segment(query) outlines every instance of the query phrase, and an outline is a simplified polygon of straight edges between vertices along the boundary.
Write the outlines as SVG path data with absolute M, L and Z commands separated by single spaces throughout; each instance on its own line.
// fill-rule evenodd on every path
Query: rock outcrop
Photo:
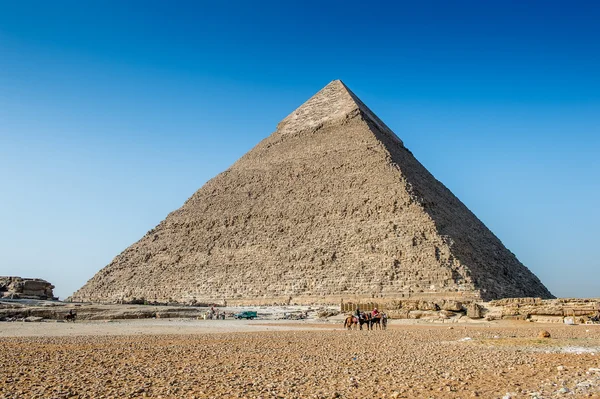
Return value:
M 551 298 L 551 293 L 544 286 L 467 207 L 421 165 L 398 137 L 340 81 L 333 81 L 280 123 L 276 131 L 224 172 L 209 181 L 179 208 L 142 238 L 119 255 L 72 296 L 73 301 L 115 302 L 137 300 L 165 302 L 226 302 L 230 304 L 312 304 L 371 299 L 382 302 L 406 299 L 442 298 L 459 301 L 529 296 Z
M 29 299 L 56 299 L 53 294 L 54 286 L 48 282 L 42 279 L 4 276 L 0 276 L 0 298 Z
M 578 322 L 585 322 L 590 316 L 594 316 L 600 312 L 600 299 L 596 298 L 562 298 L 551 300 L 543 300 L 540 298 L 506 298 L 508 299 L 495 300 L 485 304 L 486 310 L 486 318 L 490 319 L 505 319 L 528 320 L 543 322 L 563 322 L 564 318 L 569 317 Z
M 163 318 L 199 318 L 208 308 L 189 307 L 161 306 L 98 304 L 74 304 L 65 302 L 33 301 L 15 301 L 5 302 L 0 299 L 0 321 L 34 321 L 51 320 L 66 321 L 70 312 L 74 312 L 77 320 L 109 320 Z

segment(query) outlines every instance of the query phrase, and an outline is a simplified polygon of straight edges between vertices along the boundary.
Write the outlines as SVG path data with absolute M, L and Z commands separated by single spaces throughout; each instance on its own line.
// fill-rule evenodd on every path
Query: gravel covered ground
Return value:
M 185 398 L 229 397 L 236 398 L 363 398 L 468 398 L 472 397 L 501 398 L 600 397 L 600 326 L 578 326 L 495 323 L 475 325 L 393 325 L 386 331 L 344 331 L 340 326 L 314 323 L 278 323 L 274 326 L 241 321 L 254 331 L 200 333 L 192 328 L 176 329 L 186 324 L 161 321 L 154 330 L 135 323 L 96 323 L 56 324 L 46 328 L 47 333 L 16 336 L 7 323 L 0 325 L 0 398 L 119 398 L 142 397 Z M 553 334 L 551 339 L 536 338 L 543 328 Z M 128 332 L 132 335 L 105 334 L 111 328 Z M 97 335 L 90 334 L 94 326 L 107 329 Z M 41 331 L 52 323 L 35 323 Z M 65 333 L 55 333 L 62 328 L 71 329 Z M 209 326 L 198 321 L 197 326 Z

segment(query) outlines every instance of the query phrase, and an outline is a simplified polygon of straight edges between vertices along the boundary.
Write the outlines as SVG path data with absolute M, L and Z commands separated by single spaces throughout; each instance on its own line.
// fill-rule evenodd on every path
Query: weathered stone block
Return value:
M 462 302 L 450 300 L 445 300 L 447 301 L 443 301 L 441 305 L 441 309 L 449 311 L 457 312 L 464 311 Z
M 483 317 L 482 309 L 480 305 L 476 303 L 470 303 L 466 305 L 467 312 L 467 316 L 472 319 L 478 319 Z

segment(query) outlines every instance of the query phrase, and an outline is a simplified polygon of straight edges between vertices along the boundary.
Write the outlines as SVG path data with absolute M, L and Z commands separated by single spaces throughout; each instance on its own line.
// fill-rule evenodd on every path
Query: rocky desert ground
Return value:
M 212 320 L 166 319 L 92 321 L 69 323 L 0 323 L 0 398 L 345 398 L 543 398 L 600 397 L 600 325 L 575 325 L 530 323 L 519 321 L 497 321 L 447 325 L 395 319 L 385 331 L 346 331 L 339 317 L 328 322 L 279 320 Z M 538 338 L 541 330 L 547 330 L 552 338 Z

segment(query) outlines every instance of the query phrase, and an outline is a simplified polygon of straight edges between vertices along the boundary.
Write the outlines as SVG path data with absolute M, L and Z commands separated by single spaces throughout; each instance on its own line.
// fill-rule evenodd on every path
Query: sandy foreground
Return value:
M 345 331 L 339 320 L 332 322 L 272 320 L 219 320 L 156 319 L 103 322 L 52 323 L 0 323 L 0 398 L 263 398 L 509 398 L 600 397 L 600 325 L 581 325 L 575 326 L 506 322 L 449 325 L 419 324 L 393 321 L 387 331 Z M 540 339 L 537 334 L 544 329 L 553 334 L 551 339 Z

